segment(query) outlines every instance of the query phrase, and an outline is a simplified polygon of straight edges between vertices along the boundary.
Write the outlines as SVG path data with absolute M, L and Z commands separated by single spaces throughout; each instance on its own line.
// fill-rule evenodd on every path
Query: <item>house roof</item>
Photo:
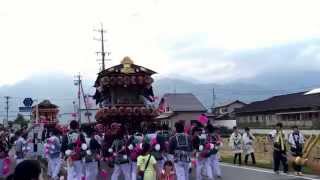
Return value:
M 213 108 L 219 108 L 231 105 L 235 103 L 238 103 L 247 104 L 239 100 L 231 100 L 233 101 L 228 101 L 221 103 L 220 103 L 216 106 Z
M 172 94 L 166 94 L 162 97 L 164 98 L 166 103 L 168 104 L 172 111 L 176 112 L 179 111 L 197 111 L 206 112 L 207 110 L 203 105 L 197 98 L 198 97 L 194 96 L 192 93 L 174 93 Z
M 300 93 L 296 93 L 284 95 L 275 96 L 263 101 L 257 101 L 247 105 L 241 108 L 236 110 L 236 113 L 245 113 L 262 112 L 275 111 L 295 109 L 320 107 L 320 95 L 316 94 L 305 95 L 306 92 L 298 92 Z

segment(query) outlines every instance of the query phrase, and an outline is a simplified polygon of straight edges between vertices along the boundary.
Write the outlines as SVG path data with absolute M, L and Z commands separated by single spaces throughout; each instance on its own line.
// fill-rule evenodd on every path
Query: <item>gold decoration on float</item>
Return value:
M 134 68 L 132 68 L 133 63 L 134 64 L 132 60 L 131 61 L 130 57 L 125 57 L 121 62 L 121 63 L 123 66 L 122 70 L 121 68 L 121 73 L 129 74 L 134 73 L 135 73 Z

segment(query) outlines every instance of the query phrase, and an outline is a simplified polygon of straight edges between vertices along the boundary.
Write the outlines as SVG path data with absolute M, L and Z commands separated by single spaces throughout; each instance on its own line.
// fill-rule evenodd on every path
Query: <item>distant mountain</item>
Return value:
M 215 102 L 216 105 L 223 102 L 238 99 L 248 103 L 252 101 L 261 100 L 276 95 L 288 93 L 293 91 L 291 87 L 295 88 L 298 84 L 283 83 L 285 87 L 278 85 L 282 83 L 274 84 L 268 84 L 266 79 L 265 81 L 259 83 L 259 79 L 251 82 L 257 82 L 253 84 L 246 83 L 244 81 L 233 83 L 223 84 L 216 84 L 212 83 L 204 84 L 200 84 L 194 81 L 188 81 L 171 78 L 157 79 L 154 84 L 154 89 L 156 96 L 162 97 L 161 96 L 166 93 L 183 93 L 190 92 L 196 95 L 205 106 L 209 108 L 213 103 L 213 90 L 214 88 Z M 74 85 L 74 81 L 73 77 L 59 74 L 51 75 L 53 74 L 48 75 L 36 76 L 17 83 L 10 86 L 0 86 L 0 96 L 11 96 L 10 103 L 10 119 L 14 119 L 18 111 L 18 107 L 22 105 L 23 97 L 30 97 L 42 100 L 49 99 L 60 107 L 60 113 L 62 114 L 74 112 L 73 101 L 77 101 L 77 89 Z M 95 89 L 92 87 L 94 79 L 83 82 L 85 92 L 88 94 L 94 94 Z M 3 97 L 0 101 L 0 120 L 5 116 L 4 106 L 5 106 Z M 300 82 L 305 82 L 302 77 L 299 79 L 296 77 Z M 313 83 L 309 82 L 303 85 L 306 86 Z M 67 114 L 61 118 L 69 117 Z M 313 77 L 316 74 L 312 74 Z
M 266 87 L 253 84 L 239 83 L 231 83 L 222 85 L 213 83 L 203 84 L 199 84 L 197 83 L 174 79 L 158 79 L 154 84 L 155 93 L 161 97 L 165 93 L 169 92 L 170 93 L 183 93 L 190 92 L 196 95 L 205 106 L 209 108 L 213 105 L 213 100 L 215 100 L 215 105 L 218 105 L 224 102 L 234 100 L 240 100 L 248 103 L 254 101 L 261 100 L 269 97 L 275 95 L 287 93 L 287 91 L 278 90 L 274 90 L 266 88 Z

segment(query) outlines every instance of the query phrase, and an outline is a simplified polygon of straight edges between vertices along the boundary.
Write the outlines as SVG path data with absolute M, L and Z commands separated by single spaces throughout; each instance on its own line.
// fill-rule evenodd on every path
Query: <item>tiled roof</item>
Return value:
M 316 108 L 320 107 L 320 94 L 305 95 L 306 92 L 300 92 L 298 93 L 289 94 L 285 95 L 275 96 L 263 101 L 257 101 L 247 105 L 242 108 L 236 110 L 236 113 L 245 113 L 262 112 L 288 110 L 307 108 Z
M 219 108 L 231 105 L 235 103 L 240 103 L 247 104 L 243 102 L 238 100 L 233 100 L 231 101 L 227 101 L 222 103 L 218 103 L 214 108 Z
M 207 110 L 199 100 L 191 93 L 175 93 L 171 94 L 166 94 L 162 97 L 164 97 L 165 101 L 169 106 L 171 110 L 175 112 L 180 111 L 197 111 L 206 112 Z

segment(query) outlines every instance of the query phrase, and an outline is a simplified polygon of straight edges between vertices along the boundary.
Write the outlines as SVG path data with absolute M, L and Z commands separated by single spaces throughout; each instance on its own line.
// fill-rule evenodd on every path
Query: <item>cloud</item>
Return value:
M 307 2 L 286 0 L 282 1 L 274 0 L 265 1 L 255 0 L 229 1 L 213 0 L 160 0 L 111 0 L 101 1 L 97 0 L 87 1 L 72 0 L 68 1 L 60 0 L 53 1 L 31 0 L 0 1 L 0 12 L 4 12 L 6 16 L 0 16 L 1 27 L 0 32 L 0 61 L 3 67 L 0 72 L 1 79 L 0 84 L 11 84 L 29 77 L 36 73 L 57 72 L 73 75 L 80 72 L 85 76 L 94 79 L 99 68 L 95 52 L 100 50 L 100 44 L 92 39 L 98 35 L 92 30 L 99 27 L 100 22 L 104 23 L 104 27 L 108 30 L 106 48 L 112 52 L 112 62 L 107 62 L 107 67 L 116 64 L 125 56 L 130 56 L 137 63 L 153 69 L 163 75 L 182 73 L 184 76 L 199 77 L 206 81 L 228 81 L 237 79 L 241 77 L 251 77 L 259 73 L 237 61 L 235 57 L 230 58 L 227 54 L 238 55 L 234 52 L 242 51 L 246 52 L 257 49 L 276 46 L 280 44 L 293 42 L 320 37 L 320 26 L 317 19 L 320 14 L 317 8 L 320 2 L 316 0 L 311 0 Z M 251 56 L 247 63 L 258 65 L 253 67 L 263 69 L 259 61 Z M 187 69 L 183 68 L 182 59 Z M 202 67 L 203 71 L 196 70 Z
M 189 48 L 183 44 L 183 48 L 178 47 L 170 51 L 171 58 L 176 60 L 171 65 L 171 71 L 173 74 L 182 74 L 186 77 L 189 76 L 200 82 L 206 82 L 227 83 L 237 81 L 250 81 L 253 83 L 264 84 L 267 82 L 261 82 L 261 78 L 270 82 L 270 83 L 278 80 L 281 85 L 281 81 L 290 81 L 290 77 L 294 77 L 297 78 L 299 73 L 299 80 L 303 82 L 303 77 L 310 78 L 306 73 L 313 74 L 320 71 L 320 58 L 319 53 L 320 41 L 318 38 L 313 40 L 309 40 L 283 44 L 267 48 L 261 48 L 241 50 L 240 51 L 226 50 L 211 48 L 206 44 L 202 43 L 201 48 L 197 48 L 191 44 Z M 282 76 L 282 78 L 270 78 L 275 74 L 278 76 Z M 198 42 L 203 42 L 202 39 Z

